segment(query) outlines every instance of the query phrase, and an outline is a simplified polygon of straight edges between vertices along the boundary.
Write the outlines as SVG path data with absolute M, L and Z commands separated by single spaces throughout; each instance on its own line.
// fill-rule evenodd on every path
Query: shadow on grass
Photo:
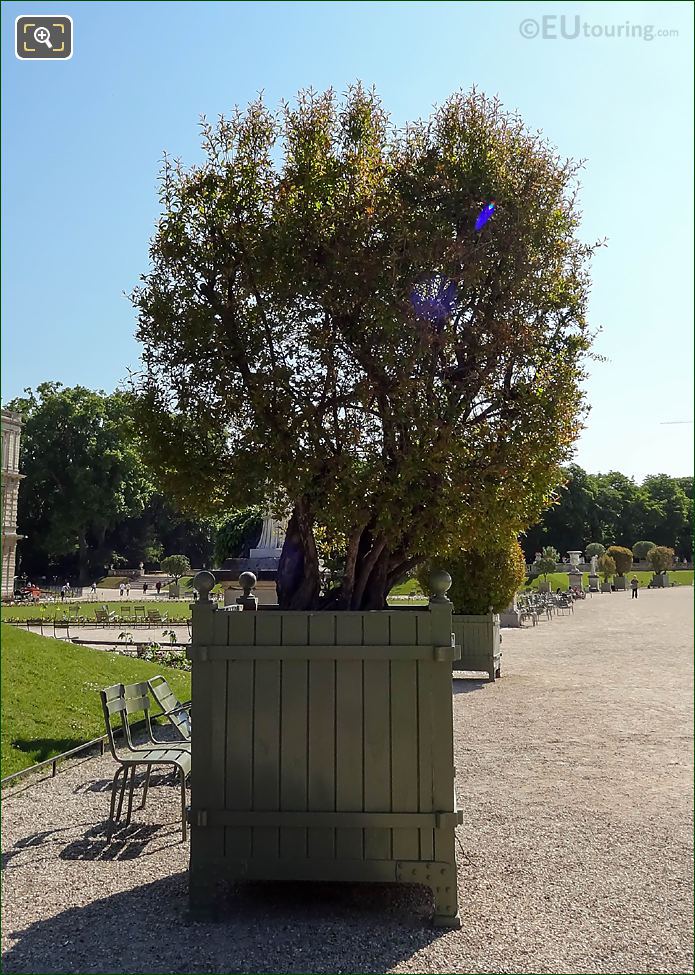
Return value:
M 29 756 L 33 759 L 32 764 L 36 764 L 84 744 L 86 739 L 68 738 L 34 738 L 30 739 L 16 739 L 11 742 L 11 747 L 16 749 Z
M 428 913 L 431 907 L 426 889 L 400 885 L 279 883 L 249 884 L 231 888 L 222 905 L 219 922 L 193 922 L 188 915 L 187 873 L 182 871 L 151 883 L 142 883 L 142 873 L 105 874 L 104 883 L 133 883 L 132 889 L 110 894 L 78 908 L 69 908 L 12 934 L 16 941 L 3 958 L 3 972 L 35 972 L 36 959 L 41 959 L 41 972 L 184 973 L 221 972 L 252 973 L 302 972 L 348 972 L 377 973 L 389 971 L 449 933 L 430 927 Z

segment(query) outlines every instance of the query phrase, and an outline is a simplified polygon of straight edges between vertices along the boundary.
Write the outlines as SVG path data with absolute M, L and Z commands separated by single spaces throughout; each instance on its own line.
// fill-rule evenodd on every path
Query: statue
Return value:
M 250 550 L 250 558 L 270 558 L 279 559 L 281 554 L 286 532 L 286 522 L 276 521 L 268 511 L 263 519 L 261 534 L 257 547 Z
M 590 574 L 595 576 L 598 574 L 597 565 L 597 555 L 592 555 L 590 562 Z

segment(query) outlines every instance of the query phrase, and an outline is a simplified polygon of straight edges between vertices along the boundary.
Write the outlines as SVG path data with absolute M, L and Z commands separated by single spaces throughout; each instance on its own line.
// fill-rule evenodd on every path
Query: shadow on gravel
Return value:
M 250 884 L 231 889 L 218 922 L 190 921 L 187 909 L 187 873 L 181 873 L 68 910 L 49 919 L 37 921 L 17 935 L 17 942 L 3 957 L 3 972 L 88 973 L 209 973 L 346 972 L 379 973 L 388 971 L 446 933 L 430 927 L 427 917 L 430 907 L 428 893 L 422 888 L 369 884 Z
M 491 682 L 487 679 L 453 678 L 453 693 L 456 694 L 467 693 L 479 690 L 483 690 Z

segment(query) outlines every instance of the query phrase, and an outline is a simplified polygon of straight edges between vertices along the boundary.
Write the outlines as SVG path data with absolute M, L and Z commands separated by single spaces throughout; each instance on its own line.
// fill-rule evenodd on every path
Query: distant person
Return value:
M 125 583 L 121 582 L 119 586 L 119 593 L 121 598 L 123 598 L 125 591 Z
M 147 593 L 148 587 L 148 583 L 146 582 L 144 582 L 142 586 L 143 592 L 143 596 L 145 597 Z
M 156 589 L 157 595 L 159 595 L 161 591 L 161 585 L 162 585 L 161 581 L 157 581 L 156 584 Z
M 633 576 L 630 582 L 632 593 L 631 598 L 638 598 L 638 594 L 639 582 L 637 577 L 633 575 Z
M 93 582 L 91 586 L 91 591 L 94 596 L 96 596 L 96 592 L 97 588 L 96 581 L 93 581 Z
M 127 580 L 125 585 L 126 597 L 129 598 L 130 592 L 130 584 L 129 580 Z
M 60 595 L 61 601 L 64 601 L 66 593 L 66 587 L 63 585 L 60 590 Z

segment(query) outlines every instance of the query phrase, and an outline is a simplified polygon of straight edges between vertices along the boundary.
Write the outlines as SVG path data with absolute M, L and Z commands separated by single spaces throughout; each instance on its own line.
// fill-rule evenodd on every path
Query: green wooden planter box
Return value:
M 613 585 L 617 591 L 625 591 L 627 588 L 627 580 L 626 576 L 615 575 L 613 581 Z
M 455 802 L 451 671 L 454 655 L 451 602 L 440 595 L 425 608 L 356 613 L 272 611 L 229 613 L 206 601 L 192 606 L 192 709 L 195 716 L 192 743 L 190 892 L 192 910 L 203 915 L 213 910 L 218 882 L 249 880 L 377 881 L 426 884 L 433 890 L 435 925 L 459 926 L 454 828 L 461 820 Z
M 670 587 L 670 583 L 668 573 L 664 572 L 665 573 L 655 573 L 651 580 L 651 584 L 652 588 L 661 588 Z
M 460 655 L 453 662 L 454 671 L 486 671 L 491 681 L 501 676 L 501 649 L 500 618 L 498 614 L 489 613 L 482 615 L 454 615 L 452 619 L 456 645 L 460 650 Z

